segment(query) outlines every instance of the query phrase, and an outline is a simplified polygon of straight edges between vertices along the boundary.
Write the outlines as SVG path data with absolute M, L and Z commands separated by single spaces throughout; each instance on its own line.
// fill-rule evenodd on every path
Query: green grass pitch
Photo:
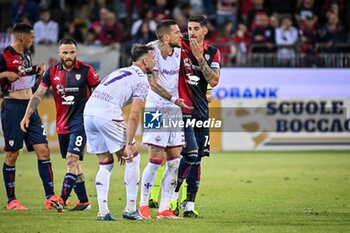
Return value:
M 213 153 L 211 157 L 203 159 L 201 184 L 197 198 L 196 208 L 202 217 L 197 219 L 171 220 L 155 220 L 156 211 L 152 210 L 152 220 L 135 222 L 123 220 L 122 213 L 125 206 L 125 188 L 123 184 L 123 167 L 116 164 L 112 173 L 109 197 L 109 206 L 112 214 L 119 218 L 117 222 L 99 222 L 95 220 L 97 212 L 96 192 L 94 183 L 95 175 L 98 169 L 97 158 L 93 155 L 86 154 L 83 166 L 86 178 L 87 189 L 92 206 L 92 211 L 75 213 L 67 211 L 61 213 L 46 210 L 43 188 L 38 174 L 36 156 L 32 153 L 25 153 L 19 157 L 17 164 L 16 183 L 16 197 L 31 210 L 22 212 L 5 210 L 6 200 L 3 178 L 0 183 L 0 232 L 73 232 L 113 232 L 117 233 L 128 232 L 164 233 L 195 232 L 279 232 L 350 232 L 350 155 L 349 151 L 336 152 L 332 151 L 321 152 L 249 152 Z M 63 176 L 65 172 L 65 161 L 57 154 L 53 154 L 52 159 L 56 194 L 60 194 Z M 147 155 L 143 152 L 141 163 L 141 173 L 147 161 Z M 71 198 L 73 204 L 77 199 L 73 192 Z M 0 156 L 2 162 L 5 156 Z

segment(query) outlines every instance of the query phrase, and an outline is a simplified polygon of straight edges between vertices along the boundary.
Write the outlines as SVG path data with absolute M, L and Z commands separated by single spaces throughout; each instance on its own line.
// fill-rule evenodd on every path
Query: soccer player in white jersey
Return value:
M 139 121 L 139 115 L 149 89 L 149 85 L 145 74 L 151 74 L 154 68 L 155 60 L 152 46 L 144 45 L 134 45 L 131 51 L 131 57 L 133 61 L 132 66 L 116 70 L 107 76 L 97 87 L 88 101 L 84 110 L 84 119 L 87 138 L 87 148 L 88 152 L 98 155 L 99 165 L 99 170 L 96 176 L 96 185 L 99 210 L 96 220 L 109 220 L 116 221 L 115 217 L 111 215 L 108 206 L 108 194 L 110 177 L 114 164 L 113 154 L 116 153 L 119 163 L 124 164 L 127 160 L 125 172 L 125 183 L 130 184 L 130 190 L 127 186 L 127 211 L 124 212 L 123 217 L 135 220 L 142 219 L 138 214 L 136 207 L 137 187 L 139 180 L 139 167 L 140 157 L 134 144 L 133 140 Z M 131 108 L 127 126 L 125 125 L 122 110 L 122 108 L 131 103 Z
M 180 108 L 189 108 L 178 96 L 178 75 L 180 64 L 181 51 L 180 48 L 182 35 L 178 26 L 174 20 L 165 20 L 160 22 L 157 26 L 156 32 L 158 40 L 150 43 L 154 48 L 156 62 L 152 76 L 148 76 L 151 90 L 150 90 L 146 100 L 146 111 L 152 111 L 156 119 L 160 115 L 164 118 L 170 116 L 177 116 L 180 120 L 182 117 Z M 184 144 L 184 136 L 182 128 L 176 126 L 165 129 L 161 125 L 161 129 L 144 129 L 143 144 L 148 145 L 149 161 L 143 172 L 141 186 L 141 197 L 139 210 L 139 214 L 145 219 L 151 219 L 148 203 L 151 190 L 156 178 L 157 171 L 162 164 L 166 163 L 166 167 L 162 181 L 162 191 L 160 204 L 157 215 L 157 219 L 180 219 L 169 208 L 171 199 L 176 183 L 176 179 L 180 158 L 180 153 Z

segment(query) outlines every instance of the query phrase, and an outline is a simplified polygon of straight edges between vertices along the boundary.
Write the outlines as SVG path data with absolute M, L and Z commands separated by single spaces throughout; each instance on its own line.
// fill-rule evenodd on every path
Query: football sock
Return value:
M 133 212 L 136 211 L 136 203 L 137 199 L 138 187 L 140 179 L 140 167 L 139 169 L 140 163 L 140 157 L 139 153 L 135 153 L 132 162 L 128 163 L 127 161 L 124 174 L 124 183 L 126 187 L 126 199 L 127 201 L 126 206 L 129 212 Z
M 61 198 L 65 201 L 68 199 L 75 184 L 76 184 L 77 177 L 78 176 L 72 173 L 66 173 L 65 177 L 64 178 L 61 194 Z
M 176 159 L 168 160 L 167 162 L 166 169 L 165 169 L 162 181 L 162 190 L 161 201 L 159 207 L 159 212 L 170 209 L 170 201 L 174 192 L 174 188 L 175 190 L 177 176 L 179 164 L 180 162 L 180 158 L 174 158 Z
M 45 193 L 46 198 L 48 198 L 53 195 L 54 195 L 54 189 L 53 174 L 51 162 L 50 160 L 38 160 L 38 170 L 44 187 Z
M 100 163 L 98 172 L 97 173 L 95 181 L 96 181 L 97 199 L 98 200 L 99 212 L 100 214 L 104 215 L 109 213 L 108 204 L 108 195 L 109 187 L 111 172 L 114 166 L 114 161 L 112 161 L 108 163 Z
M 8 203 L 13 200 L 16 199 L 15 194 L 15 174 L 16 170 L 15 166 L 9 166 L 4 163 L 3 166 L 3 172 L 4 182 L 6 190 L 8 201 Z
M 183 184 L 182 188 L 181 195 L 180 203 L 182 203 L 186 201 L 187 197 L 187 186 L 188 186 L 186 181 L 184 181 Z
M 82 203 L 88 202 L 88 198 L 85 186 L 85 182 L 84 175 L 83 173 L 79 174 L 78 174 L 76 183 L 74 187 L 74 190 L 77 195 L 78 198 L 81 204 Z
M 161 184 L 165 168 L 165 166 L 160 166 L 160 167 L 157 172 L 155 183 L 154 183 L 151 191 L 150 198 L 151 199 L 157 202 L 158 202 L 159 198 L 160 188 L 161 190 Z
M 182 157 L 180 161 L 178 172 L 177 184 L 175 190 L 175 192 L 179 192 L 180 188 L 186 177 L 189 169 L 193 161 L 191 160 L 195 157 L 199 155 L 195 153 L 193 153 Z
M 200 182 L 200 176 L 201 172 L 200 167 L 200 157 L 197 162 L 193 163 L 191 167 L 187 176 L 186 181 L 188 185 L 187 190 L 187 200 L 186 209 L 191 208 L 195 209 L 194 208 L 194 204 L 197 192 L 198 192 L 198 190 Z M 188 204 L 189 206 L 188 208 L 187 206 Z
M 148 205 L 149 199 L 149 195 L 156 178 L 156 175 L 157 171 L 161 165 L 161 160 L 152 160 L 150 159 L 148 163 L 143 172 L 142 178 L 141 195 L 140 205 Z
M 194 202 L 188 201 L 186 203 L 185 211 L 189 211 L 194 210 L 195 204 Z

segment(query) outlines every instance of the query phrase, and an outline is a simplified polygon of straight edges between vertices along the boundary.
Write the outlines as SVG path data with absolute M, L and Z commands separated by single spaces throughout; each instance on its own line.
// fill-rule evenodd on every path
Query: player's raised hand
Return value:
M 194 108 L 191 106 L 189 106 L 185 104 L 184 99 L 178 98 L 177 100 L 176 98 L 175 104 L 181 108 L 191 110 Z
M 193 54 L 197 60 L 201 58 L 203 58 L 203 46 L 199 44 L 196 40 L 197 39 L 191 38 L 190 40 L 190 44 L 191 50 Z
M 20 123 L 20 127 L 22 131 L 26 133 L 27 131 L 27 127 L 28 129 L 30 121 L 29 117 L 24 116 L 24 117 Z

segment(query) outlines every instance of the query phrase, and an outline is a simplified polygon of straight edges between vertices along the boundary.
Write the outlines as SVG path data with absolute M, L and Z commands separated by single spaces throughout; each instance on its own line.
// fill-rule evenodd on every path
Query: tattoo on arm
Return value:
M 168 91 L 161 86 L 158 82 L 157 74 L 153 73 L 152 75 L 148 75 L 148 80 L 150 84 L 152 91 L 153 91 L 162 97 L 168 100 L 170 100 L 172 96 Z
M 47 88 L 43 87 L 44 86 L 39 86 L 39 87 L 32 97 L 28 105 L 27 112 L 30 116 L 33 112 L 34 113 L 41 101 L 46 92 Z
M 210 80 L 214 78 L 214 77 L 218 77 L 216 72 L 211 69 L 207 63 L 204 58 L 202 58 L 198 60 L 198 63 L 202 71 L 204 77 L 209 84 Z

